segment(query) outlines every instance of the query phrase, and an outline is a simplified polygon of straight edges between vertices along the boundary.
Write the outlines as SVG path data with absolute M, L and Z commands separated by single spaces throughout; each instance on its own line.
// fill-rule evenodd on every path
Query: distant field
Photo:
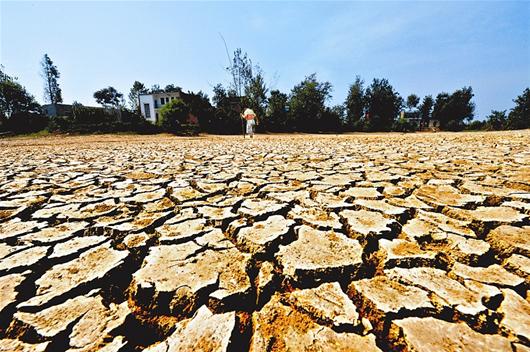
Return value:
M 106 135 L 19 137 L 0 138 L 0 351 L 133 351 L 286 351 L 470 350 L 527 351 L 530 345 L 530 130 L 504 132 L 320 135 L 258 135 L 254 141 L 237 136 Z

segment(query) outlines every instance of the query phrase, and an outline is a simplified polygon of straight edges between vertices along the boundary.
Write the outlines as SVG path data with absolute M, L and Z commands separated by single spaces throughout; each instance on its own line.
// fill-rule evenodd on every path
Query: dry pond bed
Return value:
M 100 136 L 0 139 L 0 351 L 489 351 L 530 351 L 530 131 L 491 133 L 384 134 L 362 135 L 272 135 L 244 141 L 241 137 Z

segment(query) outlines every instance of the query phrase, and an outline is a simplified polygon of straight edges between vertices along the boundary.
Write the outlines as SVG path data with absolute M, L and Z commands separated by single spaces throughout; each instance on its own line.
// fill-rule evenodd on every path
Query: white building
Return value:
M 170 101 L 181 97 L 181 92 L 160 92 L 162 93 L 144 94 L 139 94 L 139 100 L 140 108 L 142 116 L 147 120 L 155 124 L 159 121 L 159 109 L 164 105 L 170 102 Z

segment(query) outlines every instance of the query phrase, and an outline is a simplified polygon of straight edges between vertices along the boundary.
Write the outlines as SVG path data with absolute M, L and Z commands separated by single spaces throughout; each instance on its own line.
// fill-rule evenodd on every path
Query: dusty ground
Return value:
M 211 351 L 370 351 L 387 350 L 426 351 L 530 351 L 530 131 L 498 133 L 322 136 L 260 136 L 255 142 L 235 137 L 178 138 L 167 136 L 112 136 L 0 139 L 0 351 Z

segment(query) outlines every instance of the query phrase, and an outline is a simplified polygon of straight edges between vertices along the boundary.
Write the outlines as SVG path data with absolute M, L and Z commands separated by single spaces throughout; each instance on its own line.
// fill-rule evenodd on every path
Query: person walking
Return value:
M 244 137 L 246 138 L 246 134 L 250 136 L 250 138 L 254 138 L 254 130 L 256 125 L 258 125 L 258 120 L 257 116 L 252 109 L 248 108 L 247 107 L 241 115 L 241 116 L 245 121 L 246 119 L 246 132 Z

